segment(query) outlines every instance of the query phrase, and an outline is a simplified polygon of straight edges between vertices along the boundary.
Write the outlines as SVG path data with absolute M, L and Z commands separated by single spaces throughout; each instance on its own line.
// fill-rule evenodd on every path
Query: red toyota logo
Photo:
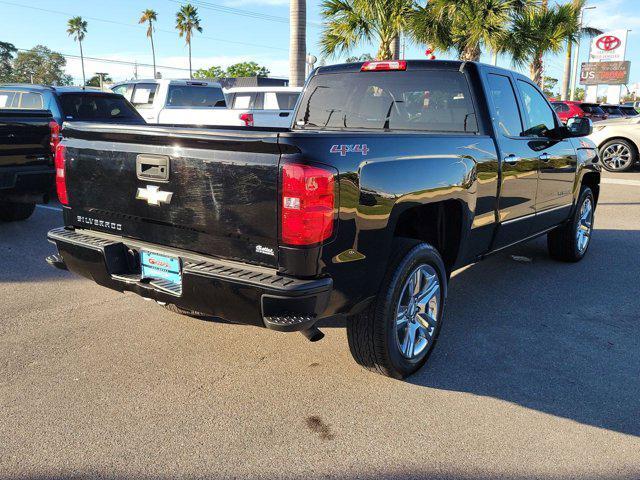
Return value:
M 600 49 L 605 51 L 609 51 L 617 49 L 622 43 L 620 39 L 616 37 L 611 35 L 607 35 L 600 38 L 596 41 L 596 46 Z

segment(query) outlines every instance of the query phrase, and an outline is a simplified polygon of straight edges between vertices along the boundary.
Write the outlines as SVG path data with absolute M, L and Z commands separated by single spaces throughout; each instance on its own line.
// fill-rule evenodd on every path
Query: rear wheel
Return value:
M 595 202 L 591 188 L 583 187 L 574 213 L 570 221 L 550 232 L 547 236 L 548 249 L 551 257 L 558 260 L 570 262 L 576 262 L 581 260 L 585 256 L 591 241 L 594 220 Z
M 622 172 L 631 169 L 638 159 L 638 154 L 634 145 L 629 141 L 622 139 L 614 139 L 604 144 L 600 150 L 600 155 L 602 163 L 605 169 L 611 172 Z
M 13 221 L 20 221 L 28 219 L 33 213 L 35 209 L 35 203 L 23 203 L 4 201 L 0 201 L 0 221 L 8 222 Z
M 364 312 L 349 319 L 347 325 L 347 334 L 351 353 L 359 364 L 375 372 L 398 379 L 404 378 L 414 373 L 425 364 L 434 347 L 441 328 L 445 303 L 447 274 L 441 257 L 437 250 L 427 243 L 418 243 L 391 264 L 378 296 Z

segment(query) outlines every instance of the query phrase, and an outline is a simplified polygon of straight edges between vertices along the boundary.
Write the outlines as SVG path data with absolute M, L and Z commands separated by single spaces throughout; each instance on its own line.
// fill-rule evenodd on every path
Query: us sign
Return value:
M 580 84 L 585 85 L 620 85 L 628 83 L 630 67 L 630 61 L 619 61 L 615 62 L 582 63 L 582 67 L 580 77 Z
M 594 38 L 591 45 L 590 56 L 589 58 L 590 62 L 598 62 L 623 61 L 625 56 L 627 35 L 627 30 L 614 30 L 600 35 Z

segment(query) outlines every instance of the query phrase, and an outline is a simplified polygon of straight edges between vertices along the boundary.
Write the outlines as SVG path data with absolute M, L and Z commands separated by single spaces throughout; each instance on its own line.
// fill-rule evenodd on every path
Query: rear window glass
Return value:
M 24 92 L 21 94 L 20 105 L 20 109 L 43 109 L 44 105 L 43 98 L 41 94 L 32 92 Z
M 80 93 L 76 94 L 65 94 L 60 96 L 60 101 L 65 120 L 86 121 L 108 121 L 112 120 L 121 122 L 124 121 L 137 121 L 142 120 L 140 116 L 130 104 L 121 95 L 114 95 Z
M 596 115 L 603 115 L 604 113 L 603 109 L 598 105 L 592 104 L 581 104 L 580 107 L 584 112 Z
M 282 110 L 294 110 L 297 101 L 299 97 L 299 93 L 294 93 L 276 92 L 275 95 L 277 99 L 278 108 Z
M 184 85 L 169 85 L 167 104 L 168 106 L 177 107 L 187 107 L 191 108 L 204 107 L 212 108 L 213 107 L 226 107 L 226 101 L 222 89 L 218 87 L 208 87 Z
M 438 132 L 477 132 L 477 123 L 468 85 L 464 74 L 457 71 L 437 70 L 422 70 L 418 71 L 380 72 L 359 72 L 317 75 L 310 80 L 299 107 L 295 124 L 298 128 L 313 129 L 333 129 L 406 130 Z
M 155 96 L 158 86 L 157 84 L 136 84 L 134 89 L 132 98 L 131 103 L 137 107 L 148 107 L 152 105 L 154 101 Z

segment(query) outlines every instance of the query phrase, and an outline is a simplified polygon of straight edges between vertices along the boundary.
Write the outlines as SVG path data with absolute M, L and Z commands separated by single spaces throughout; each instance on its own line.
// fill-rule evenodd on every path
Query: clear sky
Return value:
M 66 20 L 74 15 L 80 15 L 88 21 L 88 32 L 84 45 L 85 56 L 151 64 L 150 44 L 145 36 L 145 27 L 136 24 L 143 9 L 152 8 L 158 12 L 156 39 L 157 65 L 188 69 L 187 52 L 184 40 L 179 38 L 175 29 L 175 13 L 182 2 L 178 0 L 0 0 L 1 23 L 0 40 L 11 42 L 19 48 L 27 49 L 37 44 L 43 44 L 61 53 L 78 55 L 78 45 L 66 34 Z M 193 38 L 193 58 L 194 68 L 216 65 L 226 66 L 239 61 L 253 60 L 268 67 L 275 76 L 288 76 L 288 0 L 197 0 L 192 3 L 198 6 L 204 31 Z M 640 0 L 590 0 L 589 5 L 598 7 L 585 13 L 586 24 L 606 30 L 623 28 L 630 29 L 626 58 L 632 62 L 630 83 L 640 82 Z M 320 0 L 308 0 L 308 50 L 320 58 L 317 40 L 321 29 Z M 133 77 L 134 66 L 88 60 L 86 64 L 87 76 L 99 71 L 108 72 L 116 81 Z M 564 55 L 545 57 L 546 75 L 561 79 Z M 406 58 L 424 58 L 424 46 L 407 45 Z M 81 77 L 79 61 L 69 58 L 67 71 L 76 79 Z M 165 77 L 185 77 L 189 70 L 172 70 L 159 68 Z M 364 45 L 353 54 L 367 52 L 375 54 L 377 45 Z M 139 77 L 150 77 L 153 69 L 146 67 L 138 67 Z M 581 61 L 586 61 L 589 41 L 583 40 L 581 50 Z M 499 65 L 509 67 L 510 60 L 506 57 L 499 60 Z M 239 15 L 237 9 L 257 14 Z M 483 61 L 490 61 L 489 55 L 483 55 Z M 329 58 L 328 63 L 341 61 Z

